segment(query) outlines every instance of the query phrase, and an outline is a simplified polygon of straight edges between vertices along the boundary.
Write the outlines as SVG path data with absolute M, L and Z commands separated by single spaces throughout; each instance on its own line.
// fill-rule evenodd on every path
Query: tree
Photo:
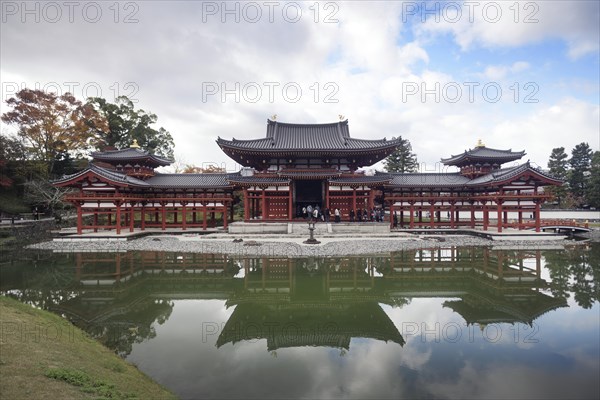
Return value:
M 548 163 L 549 172 L 555 177 L 564 181 L 566 181 L 568 176 L 568 168 L 569 166 L 568 157 L 563 146 L 552 150 Z M 558 202 L 558 206 L 562 206 L 563 200 L 567 194 L 567 187 L 563 185 L 561 186 L 553 186 L 546 188 L 547 192 L 553 195 Z
M 548 163 L 548 167 L 551 174 L 555 177 L 563 180 L 567 178 L 568 169 L 569 165 L 568 156 L 565 151 L 565 147 L 559 147 L 552 150 Z
M 588 184 L 586 198 L 587 202 L 590 206 L 595 208 L 600 209 L 600 151 L 595 151 L 592 158 L 590 171 L 591 171 Z
M 105 117 L 108 122 L 108 128 L 102 137 L 104 144 L 110 147 L 125 148 L 130 146 L 134 139 L 136 139 L 141 148 L 157 155 L 172 159 L 174 144 L 173 139 L 169 132 L 162 127 L 157 130 L 150 126 L 157 122 L 157 116 L 151 112 L 147 112 L 141 109 L 135 111 L 133 102 L 125 96 L 119 96 L 113 104 L 102 98 L 96 97 L 88 99 L 88 104 Z
M 25 160 L 25 149 L 17 138 L 11 137 L 0 133 L 0 188 L 7 188 L 12 187 L 17 177 L 16 168 L 19 164 Z
M 56 159 L 66 152 L 86 152 L 98 144 L 98 133 L 105 131 L 107 127 L 106 120 L 100 115 L 89 104 L 83 104 L 68 92 L 60 96 L 39 90 L 23 89 L 6 102 L 13 110 L 2 115 L 2 121 L 10 125 L 18 125 L 18 135 L 26 149 L 30 159 L 45 163 L 48 176 L 52 173 Z
M 64 207 L 65 203 L 62 202 L 63 197 L 69 192 L 70 188 L 59 187 L 55 187 L 47 180 L 38 179 L 27 181 L 25 184 L 24 200 L 29 204 L 33 206 L 38 206 L 53 212 Z
M 418 168 L 417 157 L 412 151 L 412 147 L 409 141 L 400 137 L 400 143 L 394 152 L 384 160 L 385 170 L 388 172 L 415 172 Z
M 571 192 L 578 198 L 582 198 L 586 195 L 587 181 L 590 173 L 591 163 L 592 151 L 587 143 L 579 143 L 572 151 L 572 155 L 569 161 L 572 169 L 570 172 L 569 181 Z

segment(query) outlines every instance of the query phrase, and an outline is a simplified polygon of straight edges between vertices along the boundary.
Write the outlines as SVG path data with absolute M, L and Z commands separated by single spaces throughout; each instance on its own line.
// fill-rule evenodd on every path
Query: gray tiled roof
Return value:
M 372 176 L 363 175 L 359 175 L 351 177 L 342 177 L 330 179 L 329 182 L 333 184 L 348 184 L 348 185 L 365 183 L 366 184 L 385 183 L 389 183 L 392 178 L 393 177 L 389 175 L 384 173 L 380 173 Z
M 535 173 L 539 174 L 548 179 L 553 180 L 559 182 L 560 180 L 536 168 L 531 167 L 530 163 L 527 162 L 522 165 L 499 169 L 488 174 L 475 178 L 469 182 L 469 185 L 473 186 L 492 183 L 504 181 L 513 177 L 517 176 L 522 173 L 528 170 L 534 171 Z
M 534 168 L 528 162 L 521 165 L 496 170 L 488 174 L 471 179 L 462 175 L 458 172 L 454 173 L 392 173 L 386 174 L 393 177 L 388 186 L 421 188 L 432 187 L 441 187 L 468 188 L 491 185 L 502 182 L 517 176 L 529 170 L 546 178 L 560 183 L 561 181 L 544 172 Z M 376 175 L 387 175 L 384 173 L 379 173 Z
M 160 165 L 169 165 L 174 161 L 160 157 L 143 150 L 136 148 L 125 148 L 127 149 L 111 150 L 100 152 L 94 152 L 90 154 L 95 160 L 104 161 L 115 161 L 140 160 L 149 159 Z
M 464 176 L 457 172 L 458 173 L 391 173 L 388 175 L 392 178 L 389 184 L 390 186 L 417 187 L 458 187 L 467 185 L 470 180 L 469 178 Z
M 87 168 L 74 174 L 64 176 L 58 179 L 50 182 L 54 184 L 58 184 L 66 182 L 77 178 L 86 174 L 91 171 L 99 176 L 112 181 L 115 182 L 127 184 L 135 186 L 143 186 L 147 187 L 149 185 L 144 181 L 127 175 L 123 173 L 112 170 L 106 169 L 90 163 Z
M 157 188 L 203 188 L 226 187 L 230 186 L 228 179 L 233 176 L 237 176 L 237 174 L 219 173 L 184 174 L 166 174 L 158 173 L 146 181 L 149 186 Z
M 441 159 L 442 162 L 447 165 L 455 165 L 470 161 L 483 162 L 488 161 L 492 163 L 503 163 L 520 159 L 526 154 L 524 151 L 514 152 L 510 149 L 506 150 L 501 150 L 484 147 L 477 147 L 473 149 L 465 150 L 464 153 L 458 154 L 445 159 Z
M 319 151 L 328 150 L 365 150 L 395 147 L 399 144 L 399 139 L 388 140 L 384 139 L 376 140 L 368 140 L 351 138 L 349 134 L 348 121 L 323 124 L 296 124 L 284 123 L 268 120 L 267 137 L 249 140 L 227 140 L 218 138 L 217 143 L 222 147 L 226 147 L 249 150 L 273 151 L 290 150 L 315 150 Z
M 289 184 L 290 180 L 289 179 L 277 176 L 262 177 L 258 176 L 246 176 L 236 175 L 229 178 L 229 182 L 232 184 L 239 184 L 243 185 L 252 184 L 259 184 L 280 185 Z

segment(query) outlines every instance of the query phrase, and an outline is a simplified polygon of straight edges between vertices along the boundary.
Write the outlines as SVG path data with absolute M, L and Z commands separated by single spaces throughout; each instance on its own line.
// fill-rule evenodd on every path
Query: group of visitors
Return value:
M 356 209 L 358 210 L 351 209 L 349 212 L 349 218 L 350 222 L 383 222 L 384 220 L 385 213 L 383 209 L 372 209 L 368 210 Z M 319 205 L 311 206 L 313 205 L 310 205 L 302 207 L 302 216 L 305 220 L 310 219 L 314 222 L 321 221 L 326 222 L 330 222 L 332 214 L 331 210 L 329 208 L 321 209 Z M 333 211 L 334 222 L 340 223 L 342 214 L 339 208 L 335 208 Z
M 309 205 L 302 208 L 302 215 L 305 220 L 310 219 L 316 222 L 320 220 L 324 222 L 330 222 L 331 212 L 329 208 L 321 209 L 319 205 L 313 206 Z
M 350 222 L 383 222 L 385 215 L 385 211 L 382 209 L 377 208 L 377 209 L 363 210 L 359 208 L 355 212 L 352 208 L 349 213 Z

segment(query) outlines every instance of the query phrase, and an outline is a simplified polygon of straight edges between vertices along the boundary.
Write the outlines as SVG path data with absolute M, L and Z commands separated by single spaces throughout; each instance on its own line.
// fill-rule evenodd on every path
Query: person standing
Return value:
M 355 213 L 354 209 L 351 209 L 349 213 L 350 221 L 350 222 L 354 222 L 355 220 Z
M 313 215 L 312 213 L 314 220 L 314 222 L 317 222 L 319 216 L 319 212 L 317 208 L 316 207 L 313 211 Z
M 329 208 L 325 208 L 324 212 L 325 218 L 325 222 L 329 223 L 330 221 L 330 210 Z
M 340 210 L 337 208 L 335 208 L 334 212 L 335 222 L 338 223 L 340 222 Z

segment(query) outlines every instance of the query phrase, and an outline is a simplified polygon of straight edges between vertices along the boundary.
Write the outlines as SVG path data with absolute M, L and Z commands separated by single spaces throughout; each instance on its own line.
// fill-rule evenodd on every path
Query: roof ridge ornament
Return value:
M 481 148 L 485 147 L 485 145 L 482 141 L 481 138 L 479 138 L 476 145 L 476 148 Z
M 134 138 L 132 144 L 131 143 L 130 148 L 139 149 L 140 147 L 137 141 L 138 140 Z

